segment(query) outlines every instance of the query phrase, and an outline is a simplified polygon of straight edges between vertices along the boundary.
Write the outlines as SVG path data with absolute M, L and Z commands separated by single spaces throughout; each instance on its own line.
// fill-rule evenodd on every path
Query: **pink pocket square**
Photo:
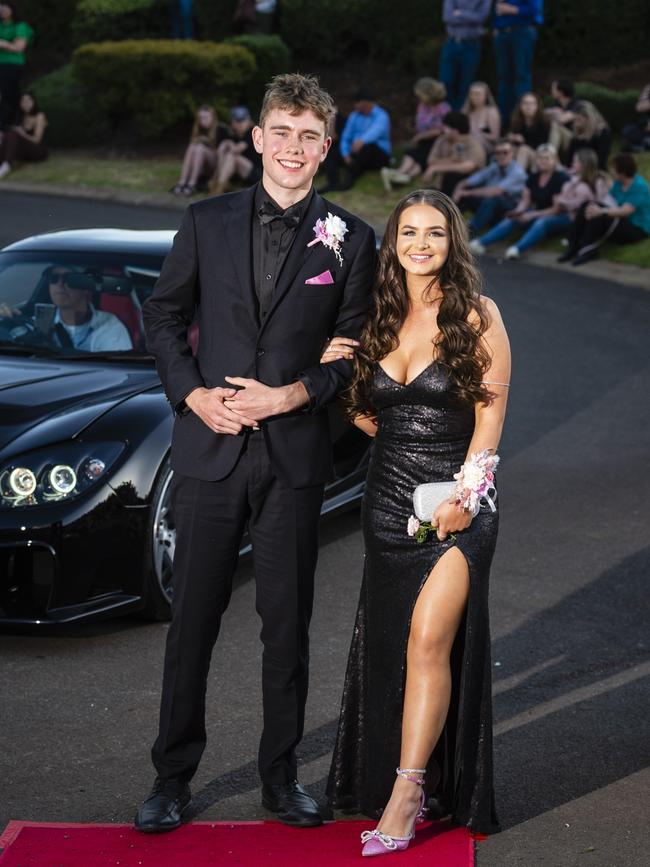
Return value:
M 305 284 L 316 285 L 325 285 L 332 284 L 335 282 L 331 272 L 328 270 L 316 276 L 310 278 L 305 281 Z

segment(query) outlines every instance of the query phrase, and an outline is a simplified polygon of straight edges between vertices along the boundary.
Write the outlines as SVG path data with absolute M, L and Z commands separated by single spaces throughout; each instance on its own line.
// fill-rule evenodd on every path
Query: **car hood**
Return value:
M 117 404 L 131 396 L 160 385 L 159 380 L 153 366 L 126 364 L 122 362 L 91 363 L 33 359 L 15 359 L 0 356 L 0 459 L 15 454 L 78 436 L 84 429 Z

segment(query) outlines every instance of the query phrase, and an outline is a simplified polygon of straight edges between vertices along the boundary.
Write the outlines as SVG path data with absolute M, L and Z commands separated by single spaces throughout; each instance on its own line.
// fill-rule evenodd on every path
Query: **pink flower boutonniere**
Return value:
M 340 265 L 344 264 L 341 252 L 341 245 L 348 230 L 345 221 L 329 212 L 327 218 L 323 220 L 319 218 L 313 228 L 316 237 L 306 246 L 310 247 L 320 242 L 334 252 Z

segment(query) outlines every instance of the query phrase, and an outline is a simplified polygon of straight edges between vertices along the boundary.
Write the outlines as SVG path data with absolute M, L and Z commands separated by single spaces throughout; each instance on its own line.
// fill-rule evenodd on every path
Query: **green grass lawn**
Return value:
M 87 190 L 112 191 L 146 194 L 165 194 L 177 180 L 180 164 L 179 160 L 172 157 L 157 158 L 104 156 L 91 152 L 65 152 L 53 152 L 48 161 L 23 165 L 9 176 L 10 180 L 18 183 L 63 185 Z M 403 187 L 388 195 L 384 190 L 379 175 L 375 173 L 363 176 L 351 191 L 330 194 L 328 198 L 351 212 L 358 214 L 379 229 L 384 225 L 392 209 L 408 188 Z M 603 259 L 650 268 L 650 239 L 630 245 L 604 245 L 600 254 Z M 635 155 L 642 175 L 650 181 L 650 152 Z M 546 245 L 550 249 L 559 249 L 559 241 L 553 240 Z
M 90 189 L 145 193 L 165 192 L 178 180 L 179 160 L 171 158 L 161 159 L 106 157 L 90 152 L 53 152 L 45 162 L 24 164 L 8 177 L 13 182 L 23 182 L 33 184 L 48 184 L 78 187 Z

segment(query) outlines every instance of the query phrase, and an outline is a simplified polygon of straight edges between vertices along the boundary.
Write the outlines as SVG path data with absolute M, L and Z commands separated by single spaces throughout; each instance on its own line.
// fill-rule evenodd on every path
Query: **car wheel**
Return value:
M 168 457 L 161 467 L 152 497 L 145 552 L 145 605 L 142 614 L 146 619 L 158 621 L 167 621 L 171 618 L 172 580 L 172 568 L 176 539 L 176 532 L 171 505 L 170 488 L 173 474 Z

